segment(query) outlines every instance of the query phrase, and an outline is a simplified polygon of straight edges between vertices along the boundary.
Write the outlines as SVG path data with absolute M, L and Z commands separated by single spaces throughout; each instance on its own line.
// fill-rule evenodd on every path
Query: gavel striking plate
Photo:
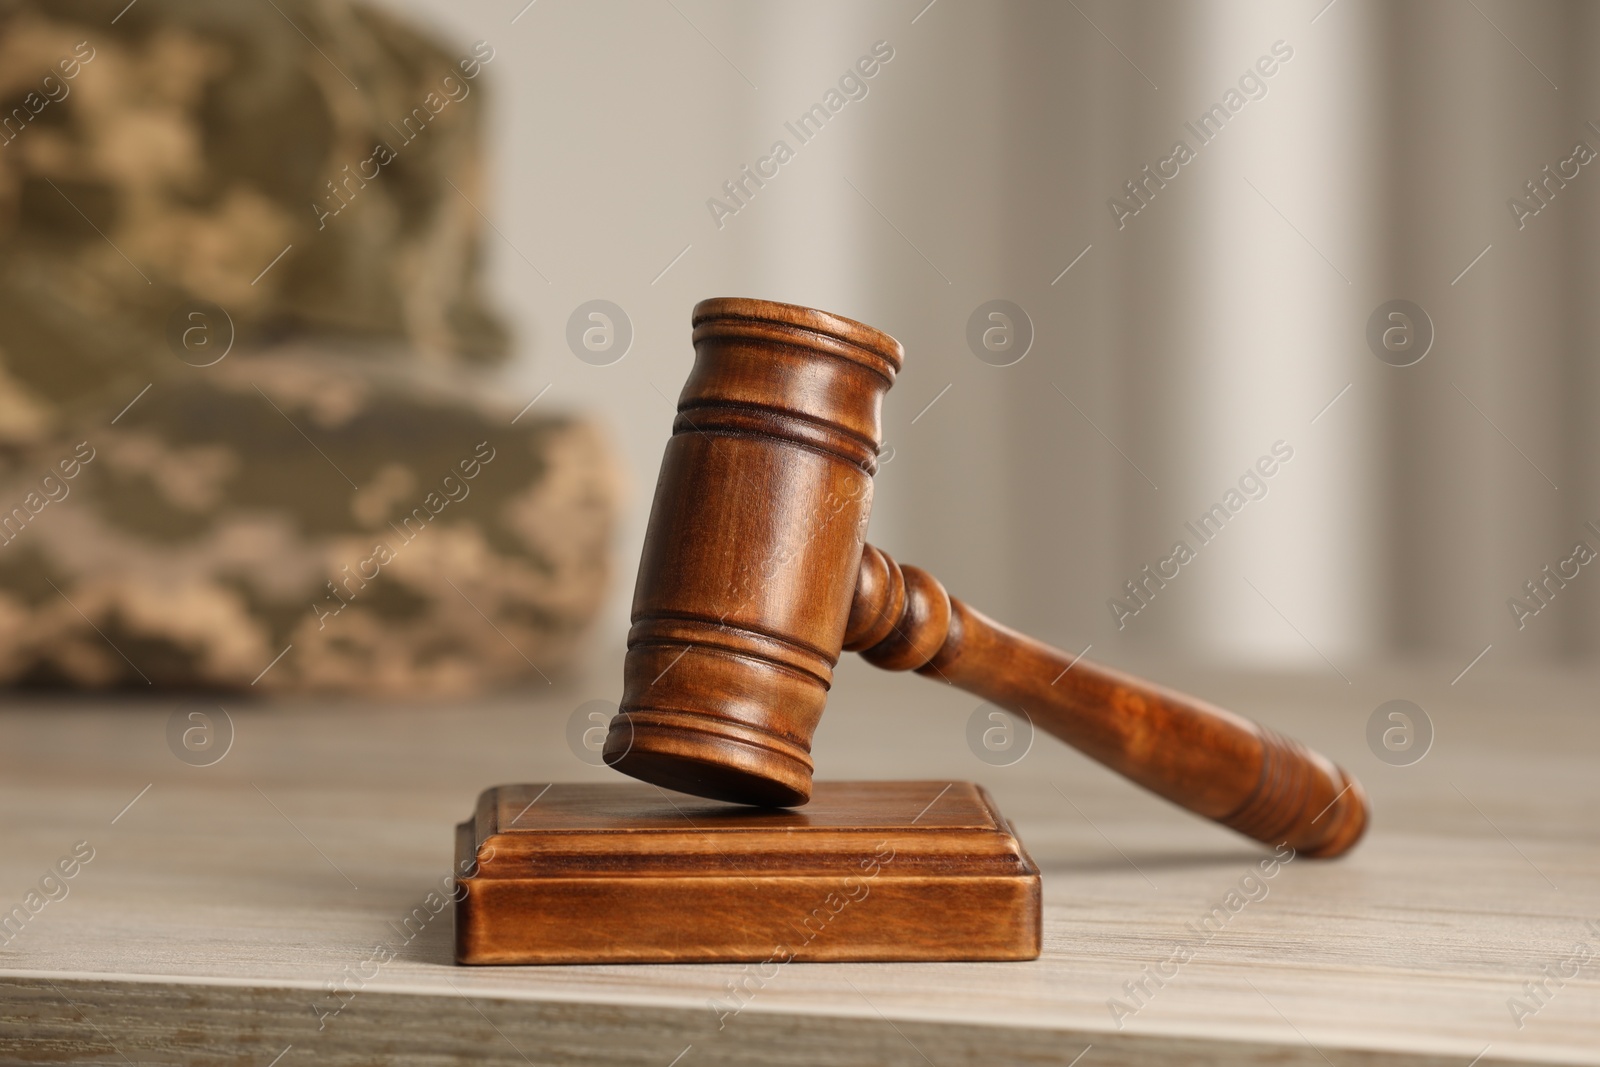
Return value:
M 1265 844 L 1324 859 L 1347 852 L 1366 829 L 1367 802 L 1360 784 L 1320 754 L 1235 714 L 1055 649 L 997 623 L 952 596 L 930 573 L 898 562 L 865 541 L 882 430 L 881 405 L 905 359 L 900 342 L 864 324 L 817 310 L 751 298 L 702 300 L 693 311 L 694 361 L 664 455 L 637 578 L 619 710 L 606 738 L 604 761 L 635 779 L 720 805 L 618 783 L 607 801 L 591 793 L 592 820 L 533 806 L 513 827 L 500 818 L 517 786 L 488 791 L 458 838 L 459 859 L 474 867 L 457 907 L 458 959 L 462 962 L 578 962 L 582 960 L 766 960 L 776 940 L 797 959 L 1019 959 L 1039 954 L 1038 871 L 982 789 L 963 784 L 960 819 L 924 828 L 900 783 L 819 783 L 828 803 L 812 817 L 812 742 L 841 652 L 856 651 L 879 668 L 917 672 L 1028 715 L 1033 723 L 1148 790 Z M 811 937 L 781 932 L 786 912 L 818 895 L 861 920 L 855 942 L 841 919 Z M 643 901 L 678 910 L 673 937 L 625 944 Z M 608 923 L 614 943 L 579 946 L 537 934 L 558 924 Z M 716 885 L 714 912 L 698 922 L 681 877 Z M 562 852 L 580 830 L 591 837 L 581 857 Z M 955 920 L 986 910 L 991 929 Z

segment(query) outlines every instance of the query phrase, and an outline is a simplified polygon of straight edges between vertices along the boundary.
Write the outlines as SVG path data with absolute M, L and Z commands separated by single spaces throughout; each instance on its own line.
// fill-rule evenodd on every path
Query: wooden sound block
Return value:
M 1040 873 L 984 789 L 968 782 L 817 782 L 812 801 L 802 809 L 760 809 L 675 794 L 647 784 L 620 781 L 605 784 L 506 785 L 481 793 L 474 818 L 457 828 L 456 960 L 464 964 L 557 964 L 647 962 L 930 961 L 1035 959 L 1041 951 Z

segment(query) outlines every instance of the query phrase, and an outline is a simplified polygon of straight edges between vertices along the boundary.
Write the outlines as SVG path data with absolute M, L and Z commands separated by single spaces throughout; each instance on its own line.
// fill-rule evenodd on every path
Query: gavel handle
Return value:
M 1326 758 L 1266 728 L 1204 702 L 1069 655 L 995 622 L 948 595 L 939 581 L 917 567 L 900 565 L 870 544 L 864 550 L 844 645 L 885 670 L 911 670 L 953 684 L 1007 709 L 1021 709 L 1037 724 L 1091 757 L 1166 799 L 1270 846 L 1286 843 L 1306 857 L 1333 857 L 1350 849 L 1365 831 L 1369 808 L 1361 785 Z

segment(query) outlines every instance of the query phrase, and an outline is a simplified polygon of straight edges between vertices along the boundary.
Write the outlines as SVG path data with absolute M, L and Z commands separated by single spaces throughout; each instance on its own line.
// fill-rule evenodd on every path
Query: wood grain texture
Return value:
M 888 670 L 911 670 L 972 692 L 1028 719 L 1093 758 L 1170 801 L 1270 846 L 1286 843 L 1309 858 L 1343 855 L 1362 837 L 1368 821 L 1368 803 L 1362 786 L 1325 758 L 1297 742 L 1208 703 L 1063 652 L 1003 626 L 948 595 L 941 583 L 919 567 L 901 567 L 882 550 L 866 545 L 844 647 Z
M 764 809 L 672 795 L 659 788 L 620 779 L 609 783 L 548 783 L 494 787 L 480 796 L 475 816 L 457 827 L 456 960 L 468 964 L 514 964 L 747 962 L 772 975 L 791 962 L 1033 960 L 1040 952 L 1039 872 L 982 788 L 966 782 L 819 782 L 806 810 Z
M 1596 675 L 1497 672 L 1491 656 L 1453 688 L 1461 661 L 1401 672 L 1342 664 L 1352 678 L 1219 676 L 1162 663 L 1164 675 L 1324 751 L 1368 783 L 1380 814 L 1362 848 L 1331 864 L 1289 863 L 1119 1030 L 1106 1004 L 1153 967 L 1268 855 L 1214 824 L 1195 820 L 1044 735 L 1017 765 L 989 768 L 968 751 L 965 728 L 979 700 L 947 685 L 915 685 L 846 658 L 813 754 L 836 776 L 980 781 L 1012 821 L 1042 872 L 1044 936 L 1039 960 L 1001 963 L 788 964 L 725 1019 L 710 1009 L 751 978 L 744 964 L 462 968 L 453 964 L 450 925 L 436 916 L 414 933 L 416 912 L 452 866 L 451 831 L 488 781 L 615 779 L 571 755 L 564 732 L 574 707 L 618 695 L 615 659 L 567 685 L 449 709 L 393 705 L 229 703 L 237 734 L 228 757 L 208 769 L 182 765 L 166 748 L 169 702 L 15 700 L 0 721 L 0 906 L 15 905 L 77 840 L 91 841 L 97 855 L 0 953 L 0 1063 L 180 1063 L 217 1064 L 295 1064 L 628 1064 L 688 1067 L 707 1064 L 911 1065 L 1067 1064 L 1092 1043 L 1078 1067 L 1154 1064 L 1426 1065 L 1509 1064 L 1600 1064 L 1600 980 L 1588 967 L 1518 1029 L 1506 1003 L 1600 921 L 1600 783 L 1594 776 Z M 1398 695 L 1421 703 L 1436 724 L 1434 749 L 1415 767 L 1388 767 L 1368 752 L 1363 733 L 1372 708 Z M 379 944 L 394 958 L 369 967 Z
M 747 298 L 700 301 L 692 316 L 695 358 L 664 455 L 637 578 L 620 708 L 606 742 L 606 762 L 635 778 L 694 795 L 758 805 L 800 805 L 809 800 L 813 767 L 810 751 L 842 649 L 854 650 L 885 670 L 917 670 L 1029 716 L 1047 730 L 1158 795 L 1270 846 L 1286 843 L 1308 857 L 1337 857 L 1357 843 L 1367 826 L 1367 796 L 1359 784 L 1323 756 L 1214 705 L 1068 655 L 988 619 L 949 595 L 931 574 L 896 562 L 865 542 L 881 431 L 881 405 L 905 359 L 899 342 L 870 326 L 809 308 Z
M 881 405 L 904 356 L 899 342 L 867 326 L 819 311 L 762 300 L 702 300 L 692 314 L 695 362 L 682 391 L 672 435 L 666 444 L 636 582 L 620 711 L 607 740 L 606 759 L 614 767 L 643 780 L 699 796 L 756 804 L 801 805 L 811 794 L 811 737 L 822 714 L 850 611 L 881 439 Z

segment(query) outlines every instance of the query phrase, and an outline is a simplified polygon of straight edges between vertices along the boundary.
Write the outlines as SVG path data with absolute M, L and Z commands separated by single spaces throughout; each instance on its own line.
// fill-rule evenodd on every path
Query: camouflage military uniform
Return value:
M 553 674 L 571 655 L 603 595 L 614 494 L 605 444 L 591 423 L 504 407 L 481 376 L 507 353 L 506 333 L 478 295 L 481 99 L 492 46 L 442 47 L 383 13 L 339 0 L 276 0 L 275 4 L 222 4 L 209 0 L 141 0 L 118 15 L 99 0 L 0 0 L 0 454 L 0 682 L 451 693 Z

